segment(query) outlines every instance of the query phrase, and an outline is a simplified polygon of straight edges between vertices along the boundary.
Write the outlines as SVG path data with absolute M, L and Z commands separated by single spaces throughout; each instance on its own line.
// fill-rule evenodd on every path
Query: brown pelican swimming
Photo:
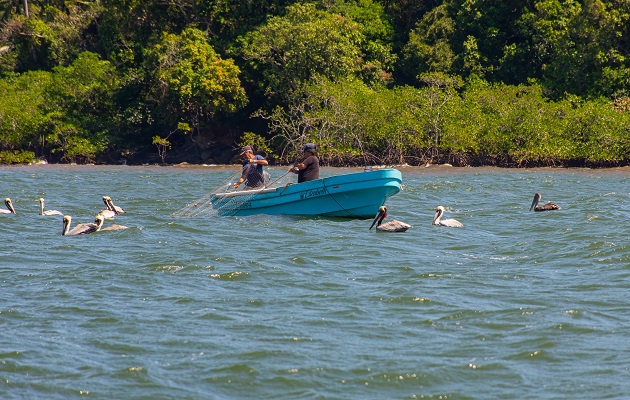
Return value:
M 102 215 L 97 215 L 95 221 L 97 225 L 97 230 L 99 231 L 120 230 L 128 229 L 128 227 L 123 225 L 115 224 L 103 228 L 104 219 Z
M 59 215 L 63 215 L 64 214 L 57 210 L 44 210 L 45 206 L 44 207 L 45 202 L 43 198 L 41 198 L 39 199 L 40 205 L 40 210 L 41 208 L 40 215 L 45 216 Z
M 5 200 L 5 204 L 8 210 L 0 209 L 0 214 L 16 214 L 16 212 L 13 206 L 12 202 L 10 198 L 6 198 Z
M 107 209 L 106 209 L 98 211 L 100 212 L 97 214 L 101 216 L 105 219 L 113 219 L 117 214 L 115 211 Z
M 541 199 L 541 195 L 540 193 L 536 193 L 534 197 L 533 201 L 530 207 L 530 211 L 534 210 L 538 212 L 543 211 L 560 210 L 561 208 L 557 205 L 553 203 L 549 202 L 545 204 L 541 205 L 537 205 Z
M 463 227 L 463 224 L 458 221 L 454 219 L 442 219 L 443 214 L 445 210 L 446 209 L 442 206 L 438 206 L 436 209 L 436 213 L 433 220 L 432 225 L 435 225 L 451 227 Z
M 105 219 L 114 219 L 115 216 L 119 214 L 112 202 L 110 197 L 108 196 L 103 196 L 102 199 L 106 207 L 106 209 L 102 210 L 99 211 L 98 215 L 100 215 Z
M 72 235 L 76 235 L 87 234 L 95 232 L 98 230 L 98 225 L 95 223 L 82 223 L 75 226 L 74 228 L 70 229 L 71 221 L 71 216 L 65 215 L 63 218 L 63 228 L 62 235 L 67 236 Z
M 412 226 L 400 221 L 396 220 L 391 220 L 385 223 L 382 223 L 383 221 L 388 215 L 386 206 L 381 206 L 378 211 L 372 224 L 370 227 L 370 231 L 376 224 L 376 230 L 380 231 L 389 232 L 404 232 L 413 227 Z
M 107 196 L 103 196 L 103 200 L 107 208 L 108 209 L 117 213 L 115 214 L 121 214 L 126 212 L 120 207 L 115 205 L 114 204 L 112 200 L 111 197 Z

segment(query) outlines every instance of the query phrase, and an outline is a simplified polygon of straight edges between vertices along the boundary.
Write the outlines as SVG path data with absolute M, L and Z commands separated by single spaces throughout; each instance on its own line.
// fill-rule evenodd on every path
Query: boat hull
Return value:
M 257 190 L 233 192 L 218 194 L 212 199 L 213 208 L 222 216 L 245 216 L 258 214 L 313 215 L 331 217 L 360 218 L 372 218 L 387 199 L 401 190 L 402 177 L 400 171 L 393 169 L 382 169 L 328 177 L 298 184 L 294 184 L 282 187 Z

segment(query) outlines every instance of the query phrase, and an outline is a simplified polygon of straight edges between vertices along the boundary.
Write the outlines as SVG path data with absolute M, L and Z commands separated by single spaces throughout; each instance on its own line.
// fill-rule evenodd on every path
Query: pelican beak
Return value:
M 118 214 L 113 206 L 111 199 L 107 198 L 107 200 L 105 200 L 106 208 L 110 210 L 115 212 L 116 215 L 118 215 Z
M 14 214 L 16 214 L 16 213 L 11 201 L 10 200 L 6 200 L 8 201 L 5 201 L 5 203 L 8 209 Z
M 383 218 L 384 220 L 384 211 L 381 209 L 379 209 L 369 229 L 370 231 L 379 220 L 380 218 L 381 222 Z

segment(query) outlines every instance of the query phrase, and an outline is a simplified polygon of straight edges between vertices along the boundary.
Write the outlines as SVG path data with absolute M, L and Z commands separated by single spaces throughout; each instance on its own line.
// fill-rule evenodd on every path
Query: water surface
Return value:
M 0 167 L 0 197 L 11 197 L 18 213 L 0 217 L 0 397 L 4 399 L 281 399 L 404 399 L 625 398 L 630 391 L 630 308 L 626 305 L 630 286 L 630 169 L 590 170 L 586 169 L 402 168 L 404 190 L 388 201 L 390 217 L 412 224 L 414 229 L 399 235 L 368 231 L 371 221 L 280 216 L 174 218 L 170 215 L 228 181 L 236 169 L 114 166 L 47 166 Z M 101 195 L 108 195 L 128 212 L 115 220 L 131 229 L 76 237 L 61 237 L 61 218 L 38 216 L 39 197 L 46 197 L 46 206 L 72 215 L 75 222 L 90 222 L 103 205 Z M 446 206 L 447 216 L 463 222 L 463 229 L 430 226 L 437 205 Z M 528 212 L 536 191 L 563 210 L 545 213 Z M 358 171 L 354 169 L 322 169 L 322 176 Z M 272 175 L 283 175 L 284 169 L 271 169 Z

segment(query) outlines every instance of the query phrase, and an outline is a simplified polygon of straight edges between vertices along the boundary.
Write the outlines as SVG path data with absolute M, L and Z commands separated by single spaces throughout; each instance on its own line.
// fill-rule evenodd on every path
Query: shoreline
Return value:
M 593 167 L 591 166 L 549 166 L 517 167 L 489 165 L 469 166 L 456 166 L 449 164 L 436 164 L 416 165 L 403 164 L 399 165 L 375 165 L 369 166 L 375 169 L 381 169 L 394 168 L 404 170 L 458 170 L 456 171 L 469 170 L 496 169 L 497 170 L 521 170 L 525 171 L 532 170 L 562 170 L 569 171 L 576 170 L 604 171 L 609 170 L 630 171 L 630 166 Z M 81 168 L 104 167 L 139 168 L 158 168 L 205 169 L 235 169 L 240 167 L 240 164 L 193 164 L 184 162 L 176 164 L 108 164 L 94 163 L 90 164 L 42 163 L 20 164 L 0 164 L 0 168 L 22 168 L 26 167 L 35 168 Z M 364 169 L 364 166 L 322 166 L 322 168 L 346 169 L 359 170 Z M 273 165 L 269 164 L 268 168 L 284 168 L 290 165 L 277 164 Z

